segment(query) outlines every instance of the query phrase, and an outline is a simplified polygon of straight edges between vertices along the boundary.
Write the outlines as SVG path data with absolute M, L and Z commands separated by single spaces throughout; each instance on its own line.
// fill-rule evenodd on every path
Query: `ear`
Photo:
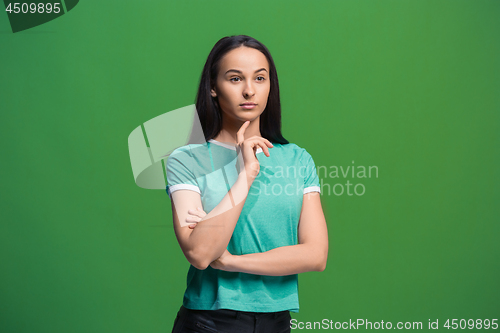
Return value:
M 217 95 L 214 89 L 211 89 L 211 95 L 212 97 L 216 97 Z

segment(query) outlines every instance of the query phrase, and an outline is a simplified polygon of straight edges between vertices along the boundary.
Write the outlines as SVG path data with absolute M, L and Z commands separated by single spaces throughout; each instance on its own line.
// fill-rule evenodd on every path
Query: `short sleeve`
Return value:
M 190 153 L 189 148 L 178 149 L 174 150 L 167 160 L 166 167 L 167 182 L 166 191 L 170 197 L 171 193 L 177 190 L 184 189 L 191 190 L 201 194 L 196 178 L 193 173 L 194 167 L 194 160 Z
M 302 154 L 301 159 L 302 166 L 304 170 L 304 194 L 311 192 L 317 192 L 321 193 L 321 190 L 319 178 L 317 174 L 316 167 L 313 159 L 311 155 L 304 149 Z

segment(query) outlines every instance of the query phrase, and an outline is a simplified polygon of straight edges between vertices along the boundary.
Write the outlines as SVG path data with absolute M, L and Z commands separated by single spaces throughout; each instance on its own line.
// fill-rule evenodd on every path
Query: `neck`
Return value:
M 243 125 L 244 121 L 235 120 L 229 121 L 223 116 L 222 123 L 222 128 L 218 135 L 213 139 L 217 141 L 237 145 L 237 133 L 242 125 Z M 257 119 L 252 120 L 246 129 L 244 135 L 244 139 L 254 136 L 261 136 L 259 124 L 260 117 L 255 118 Z

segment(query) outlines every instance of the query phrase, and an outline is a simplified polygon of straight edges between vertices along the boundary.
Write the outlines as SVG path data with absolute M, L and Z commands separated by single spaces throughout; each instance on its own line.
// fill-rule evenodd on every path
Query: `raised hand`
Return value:
M 237 145 L 236 147 L 238 155 L 238 159 L 240 167 L 240 173 L 244 170 L 246 171 L 247 175 L 253 179 L 257 176 L 260 170 L 260 165 L 258 160 L 256 156 L 256 150 L 260 147 L 268 158 L 270 156 L 269 149 L 273 147 L 272 143 L 268 140 L 264 138 L 259 136 L 255 136 L 245 139 L 244 135 L 245 131 L 250 123 L 250 121 L 246 121 L 240 128 L 237 133 Z

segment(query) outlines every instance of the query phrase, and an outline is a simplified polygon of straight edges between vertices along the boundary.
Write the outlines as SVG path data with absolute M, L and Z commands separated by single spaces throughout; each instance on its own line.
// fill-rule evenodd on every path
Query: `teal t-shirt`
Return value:
M 292 143 L 282 145 L 273 143 L 274 147 L 269 149 L 270 157 L 265 156 L 260 147 L 255 153 L 260 164 L 260 172 L 251 187 L 227 248 L 231 254 L 236 255 L 265 252 L 278 247 L 298 244 L 298 226 L 304 193 L 313 191 L 320 192 L 320 185 L 313 159 L 307 151 Z M 204 270 L 200 270 L 191 265 L 187 277 L 187 286 L 182 304 L 187 308 L 201 310 L 230 309 L 242 311 L 263 312 L 273 312 L 287 310 L 294 312 L 299 311 L 298 290 L 298 275 L 276 276 L 259 275 L 218 270 L 209 266 Z M 199 192 L 204 212 L 209 212 L 218 205 L 238 178 L 236 150 L 234 146 L 211 140 L 202 144 L 191 144 L 175 149 L 169 157 L 166 164 L 168 194 L 181 189 L 186 189 Z

